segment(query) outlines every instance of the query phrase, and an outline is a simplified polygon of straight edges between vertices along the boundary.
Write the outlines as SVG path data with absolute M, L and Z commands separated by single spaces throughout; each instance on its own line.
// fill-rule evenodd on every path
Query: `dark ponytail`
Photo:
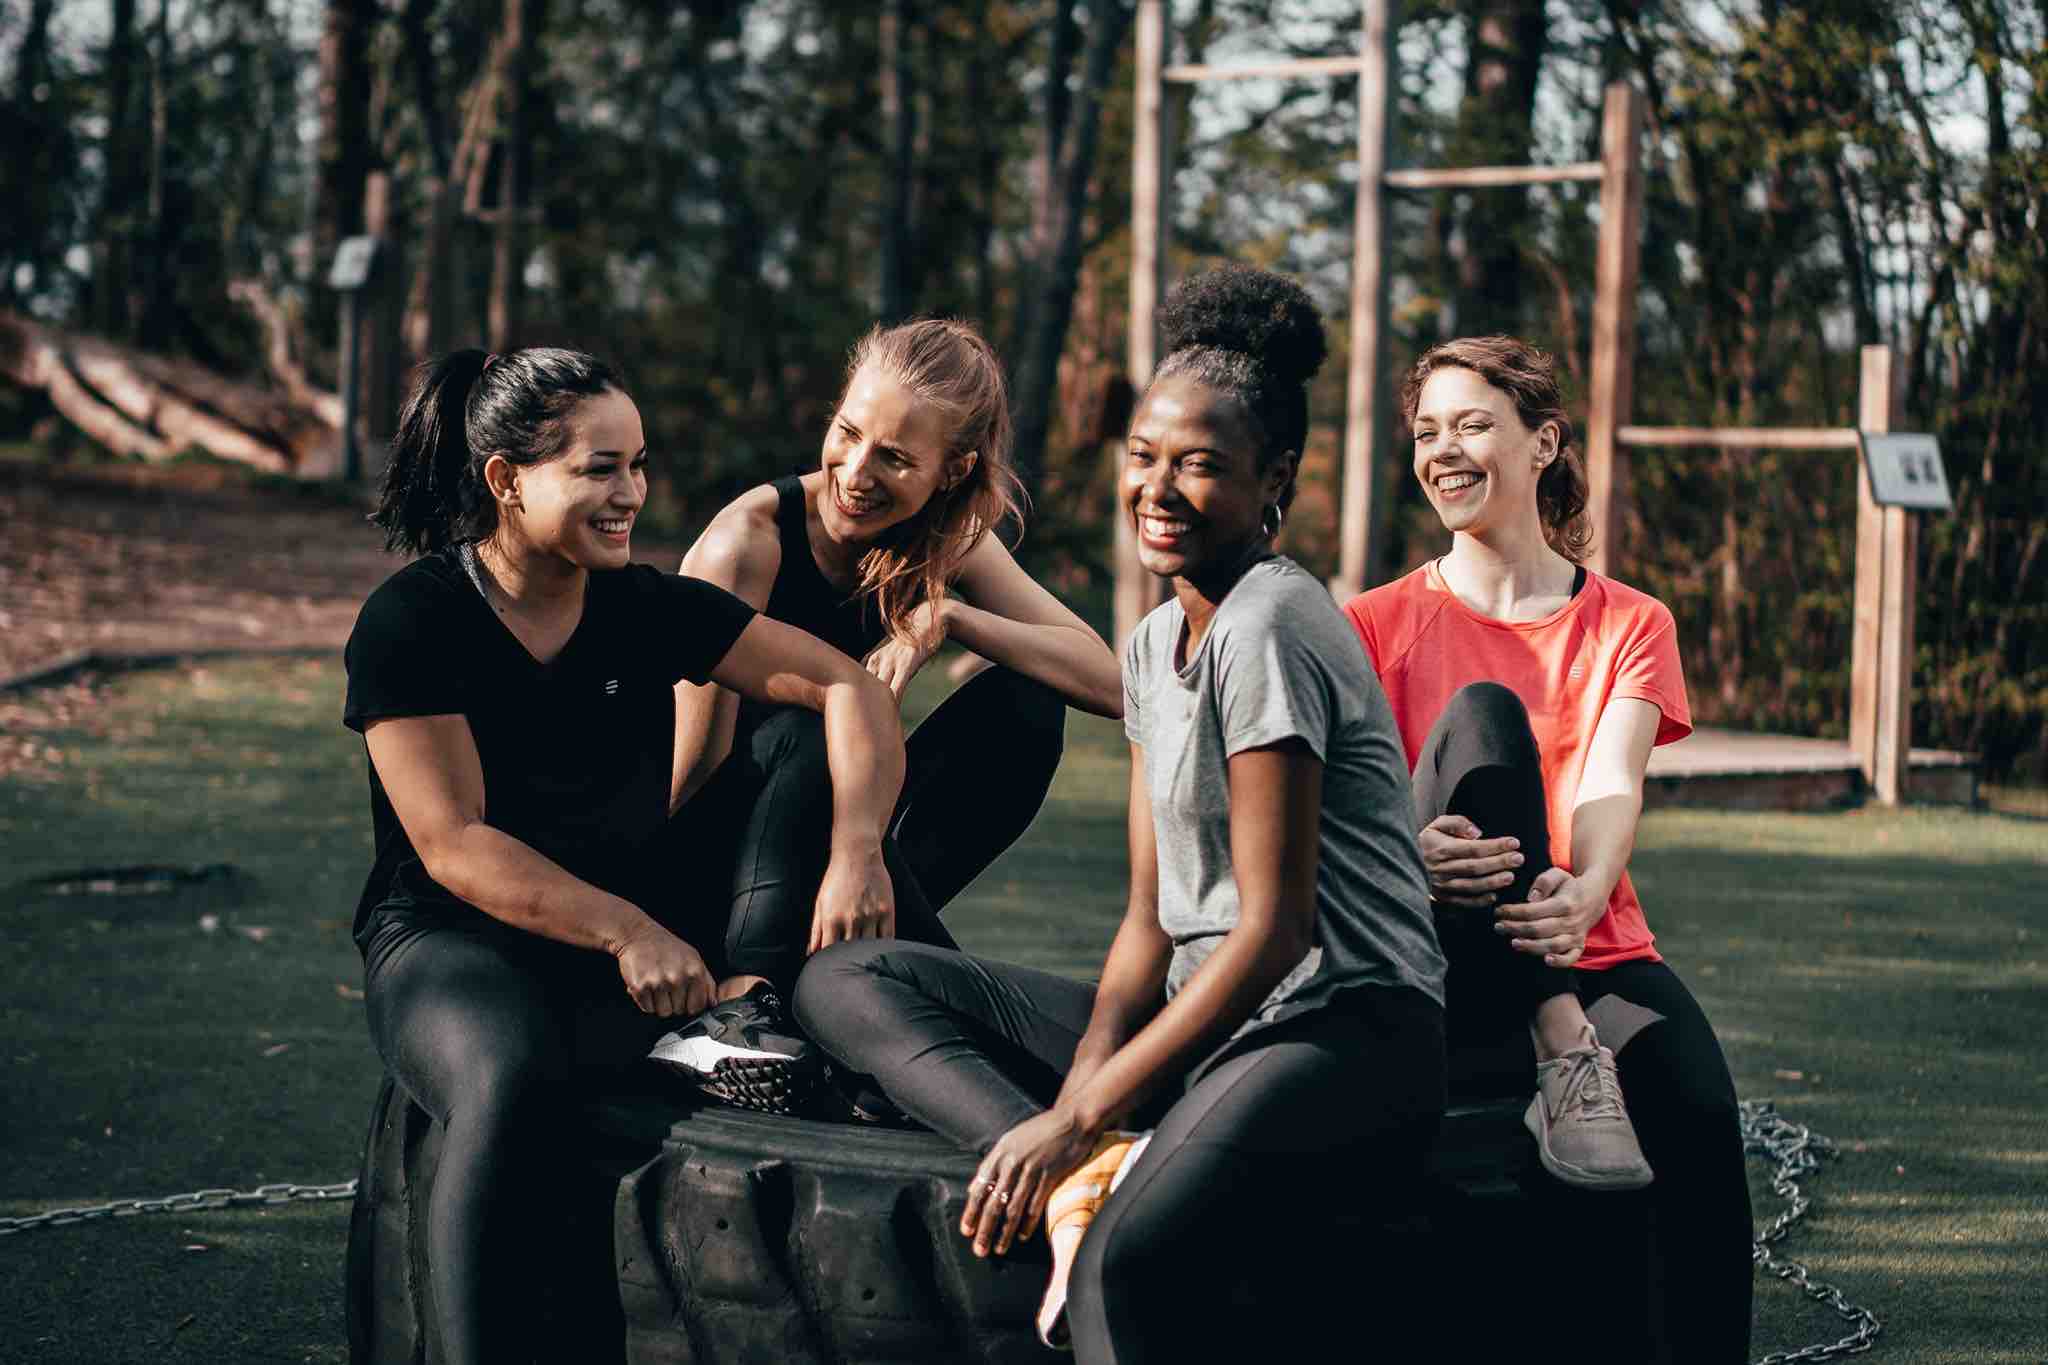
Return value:
M 554 348 L 527 348 L 497 356 L 475 349 L 459 350 L 421 367 L 401 410 L 372 521 L 385 531 L 387 549 L 429 554 L 456 543 L 484 539 L 497 527 L 496 506 L 483 480 L 483 464 L 494 454 L 522 467 L 542 463 L 560 454 L 566 441 L 565 418 L 583 400 L 620 387 L 615 371 L 589 354 Z

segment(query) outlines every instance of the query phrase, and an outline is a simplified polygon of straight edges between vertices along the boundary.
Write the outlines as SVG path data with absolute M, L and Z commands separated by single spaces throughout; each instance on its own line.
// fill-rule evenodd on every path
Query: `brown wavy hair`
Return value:
M 1455 339 L 1432 346 L 1413 363 L 1403 381 L 1399 395 L 1403 422 L 1412 431 L 1421 391 L 1428 378 L 1438 370 L 1458 368 L 1473 372 L 1512 398 L 1520 420 L 1532 432 L 1548 421 L 1559 426 L 1558 454 L 1539 474 L 1536 493 L 1539 517 L 1546 541 L 1556 552 L 1575 563 L 1583 562 L 1592 546 L 1593 528 L 1587 513 L 1588 483 L 1582 458 L 1573 442 L 1574 429 L 1565 407 L 1555 359 L 1548 353 L 1512 336 L 1499 334 Z
M 987 534 L 1006 521 L 1021 519 L 1025 493 L 1012 465 L 1013 428 L 1002 365 L 991 346 L 972 325 L 957 319 L 927 318 L 871 329 L 851 350 L 846 372 L 846 389 L 863 370 L 872 368 L 900 383 L 943 415 L 947 459 L 973 452 L 979 457 L 959 483 L 938 489 L 919 513 L 892 527 L 858 560 L 858 594 L 874 598 L 880 617 L 894 636 L 908 636 L 911 614 L 924 602 L 940 600 L 966 554 Z

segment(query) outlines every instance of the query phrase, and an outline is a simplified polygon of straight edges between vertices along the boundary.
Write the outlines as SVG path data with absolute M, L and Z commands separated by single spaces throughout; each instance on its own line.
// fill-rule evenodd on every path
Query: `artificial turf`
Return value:
M 334 660 L 268 658 L 123 674 L 55 730 L 18 722 L 0 741 L 36 750 L 0 788 L 0 1214 L 205 1187 L 341 1180 L 352 1175 L 379 1070 L 366 1037 L 348 921 L 369 855 L 361 745 L 338 725 L 341 673 Z M 1961 811 L 1868 811 L 1816 816 L 1664 812 L 1645 818 L 1633 870 L 1664 950 L 1715 1019 L 1742 1091 L 1839 1140 L 1843 1155 L 1811 1183 L 1818 1208 L 1788 1249 L 1886 1319 L 1877 1361 L 2037 1362 L 2048 1356 L 2048 961 L 2048 822 Z M 137 1217 L 0 1238 L 0 1361 L 342 1360 L 342 1204 Z M 1027 838 L 963 896 L 948 918 L 969 948 L 1080 974 L 1097 964 L 1122 906 L 1125 763 L 1117 724 L 1075 715 L 1054 796 Z M 31 880 L 89 866 L 220 864 L 237 871 L 173 893 L 126 895 L 33 888 Z M 1831 1318 L 1773 1282 L 1759 1288 L 1755 1353 L 1798 1345 L 1837 1330 Z M 1482 1301 L 1507 1312 L 1519 1292 L 1576 1297 L 1567 1251 L 1557 1267 L 1491 1267 Z M 1759 1217 L 1777 1207 L 1758 1179 Z

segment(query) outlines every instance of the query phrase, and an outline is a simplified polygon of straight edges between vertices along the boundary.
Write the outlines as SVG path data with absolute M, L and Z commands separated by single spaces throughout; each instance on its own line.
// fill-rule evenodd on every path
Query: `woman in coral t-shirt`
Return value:
M 1658 952 L 1627 873 L 1651 747 L 1680 739 L 1692 729 L 1671 613 L 1656 599 L 1587 570 L 1586 488 L 1551 358 L 1514 337 L 1453 340 L 1429 349 L 1409 372 L 1400 394 L 1418 481 L 1453 537 L 1450 553 L 1346 605 L 1389 700 L 1409 759 L 1440 941 L 1449 960 L 1448 1027 L 1453 1042 L 1502 1036 L 1526 1023 L 1539 1065 L 1527 1121 L 1552 1174 L 1580 1188 L 1630 1188 L 1650 1180 L 1662 1255 L 1664 1320 L 1652 1327 L 1671 1360 L 1744 1360 L 1750 1323 L 1752 1229 L 1732 1078 L 1706 1015 Z

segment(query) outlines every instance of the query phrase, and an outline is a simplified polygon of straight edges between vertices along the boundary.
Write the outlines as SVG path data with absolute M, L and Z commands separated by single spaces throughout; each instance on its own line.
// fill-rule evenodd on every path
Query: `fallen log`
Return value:
M 336 399 L 306 385 L 287 392 L 224 376 L 186 359 L 158 355 L 40 322 L 12 309 L 0 308 L 0 381 L 45 392 L 58 412 L 92 439 L 114 453 L 158 462 L 191 450 L 270 472 L 306 479 L 333 477 L 341 465 Z

